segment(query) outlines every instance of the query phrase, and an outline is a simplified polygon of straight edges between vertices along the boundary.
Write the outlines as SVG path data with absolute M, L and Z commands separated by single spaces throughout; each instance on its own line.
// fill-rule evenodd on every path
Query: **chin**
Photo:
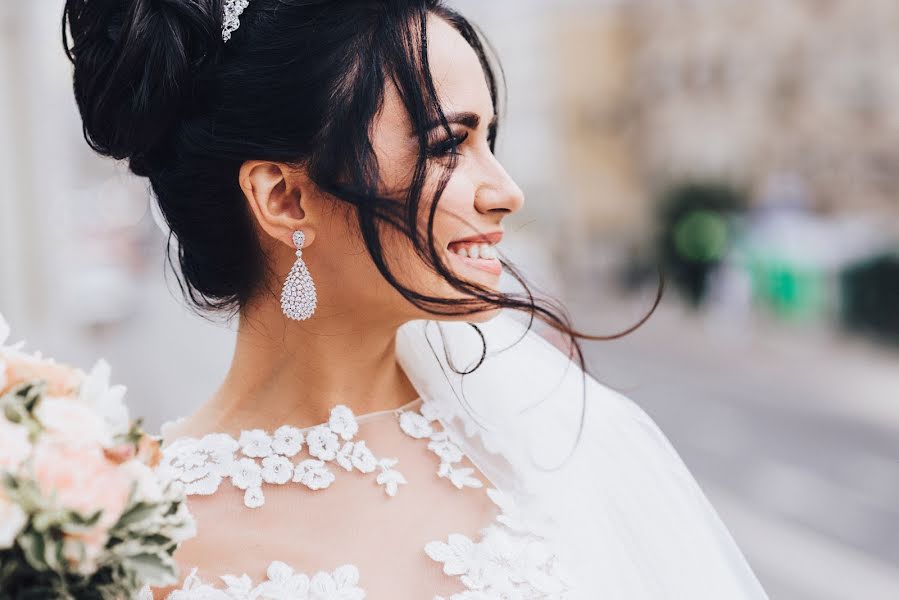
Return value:
M 484 323 L 489 321 L 498 316 L 502 310 L 502 307 L 496 307 L 487 309 L 466 315 L 462 315 L 458 317 L 449 317 L 448 320 L 463 321 L 474 323 Z
M 491 320 L 500 315 L 501 309 L 499 308 L 489 310 L 487 311 L 473 315 L 471 315 L 468 321 L 474 323 L 485 323 Z

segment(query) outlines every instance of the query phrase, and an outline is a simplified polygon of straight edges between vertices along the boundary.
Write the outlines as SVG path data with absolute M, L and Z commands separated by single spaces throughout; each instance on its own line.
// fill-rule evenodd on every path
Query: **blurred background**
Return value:
M 509 99 L 499 146 L 500 157 L 528 195 L 525 209 L 508 224 L 505 250 L 542 289 L 566 302 L 581 329 L 602 335 L 622 331 L 644 316 L 655 296 L 659 265 L 665 269 L 668 287 L 660 307 L 644 326 L 621 340 L 585 344 L 593 375 L 634 399 L 656 419 L 699 480 L 774 600 L 894 600 L 899 598 L 899 46 L 899 4 L 894 0 L 620 0 L 459 0 L 452 2 L 485 29 L 505 65 Z M 234 327 L 206 322 L 183 307 L 172 277 L 164 269 L 164 239 L 154 222 L 146 181 L 128 175 L 124 165 L 95 157 L 84 143 L 60 40 L 61 0 L 0 2 L 0 309 L 13 325 L 13 338 L 65 362 L 88 368 L 100 356 L 112 361 L 114 381 L 128 385 L 130 402 L 153 431 L 162 421 L 190 411 L 216 388 L 230 361 Z

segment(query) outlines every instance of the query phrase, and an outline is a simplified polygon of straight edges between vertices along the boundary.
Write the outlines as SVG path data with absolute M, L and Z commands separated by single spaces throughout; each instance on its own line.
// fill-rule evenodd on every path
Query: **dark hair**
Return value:
M 466 19 L 437 0 L 253 0 L 240 17 L 241 25 L 226 45 L 221 39 L 223 0 L 66 0 L 62 23 L 64 47 L 74 66 L 74 90 L 87 142 L 97 153 L 128 161 L 133 173 L 148 177 L 162 213 L 176 239 L 181 288 L 187 299 L 201 311 L 236 313 L 266 281 L 266 265 L 236 173 L 247 158 L 302 165 L 319 188 L 354 207 L 362 238 L 379 272 L 409 301 L 435 315 L 466 315 L 485 309 L 485 305 L 522 310 L 539 319 L 569 336 L 582 369 L 585 363 L 577 339 L 613 339 L 632 331 L 649 317 L 621 334 L 593 337 L 574 330 L 564 309 L 554 301 L 536 298 L 514 266 L 503 260 L 506 270 L 521 283 L 523 293 L 504 294 L 460 280 L 444 265 L 433 239 L 433 223 L 439 199 L 456 164 L 453 152 L 435 167 L 427 134 L 430 122 L 440 122 L 449 137 L 451 130 L 442 111 L 428 65 L 426 19 L 432 13 L 452 24 L 478 54 L 498 116 L 500 112 L 498 72 L 481 36 Z M 395 83 L 418 138 L 419 153 L 404 203 L 379 197 L 377 163 L 369 134 L 389 79 Z M 405 233 L 421 257 L 468 299 L 430 297 L 400 283 L 384 261 L 380 233 L 382 225 Z M 422 206 L 425 178 L 430 168 L 444 169 L 436 193 Z

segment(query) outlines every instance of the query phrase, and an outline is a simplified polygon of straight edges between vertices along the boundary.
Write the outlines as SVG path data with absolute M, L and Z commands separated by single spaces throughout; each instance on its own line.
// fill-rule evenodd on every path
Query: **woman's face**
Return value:
M 457 163 L 440 198 L 433 228 L 435 244 L 449 270 L 460 278 L 498 291 L 501 267 L 493 251 L 503 234 L 503 219 L 523 206 L 523 194 L 492 153 L 487 141 L 495 115 L 488 86 L 477 55 L 460 34 L 444 20 L 431 15 L 428 26 L 430 68 L 443 109 L 453 133 L 450 137 L 439 125 L 429 133 L 429 144 L 434 152 L 445 154 L 431 159 L 420 209 L 420 230 L 425 231 L 428 208 L 452 149 L 451 140 L 456 140 Z M 437 318 L 409 303 L 382 276 L 365 250 L 355 219 L 338 209 L 318 220 L 314 241 L 303 254 L 319 292 L 319 310 L 353 311 L 364 310 L 366 317 L 398 324 L 415 318 Z M 420 151 L 410 120 L 394 86 L 387 86 L 383 108 L 374 121 L 371 137 L 378 160 L 384 196 L 402 198 Z M 385 262 L 401 283 L 425 295 L 446 298 L 465 297 L 419 259 L 407 237 L 386 227 L 382 231 Z M 460 318 L 470 321 L 485 321 L 496 314 L 496 308 Z M 333 208 L 343 204 L 332 200 Z

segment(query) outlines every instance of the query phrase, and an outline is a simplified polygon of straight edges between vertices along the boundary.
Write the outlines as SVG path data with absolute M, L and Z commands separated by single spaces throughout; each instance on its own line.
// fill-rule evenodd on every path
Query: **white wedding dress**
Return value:
M 486 339 L 487 357 L 474 373 L 460 377 L 449 366 L 465 371 L 481 360 L 481 339 L 468 324 L 415 321 L 402 326 L 397 337 L 397 359 L 421 396 L 398 409 L 355 415 L 344 405 L 332 407 L 329 422 L 300 429 L 289 423 L 274 423 L 271 429 L 213 433 L 198 439 L 177 435 L 178 421 L 163 426 L 164 458 L 157 471 L 184 484 L 199 533 L 180 547 L 175 556 L 185 577 L 174 589 L 142 591 L 142 599 L 193 600 L 436 600 L 587 600 L 763 600 L 768 598 L 722 522 L 680 459 L 653 421 L 629 399 L 586 376 L 568 357 L 504 313 L 481 327 Z M 581 424 L 580 441 L 571 453 Z

